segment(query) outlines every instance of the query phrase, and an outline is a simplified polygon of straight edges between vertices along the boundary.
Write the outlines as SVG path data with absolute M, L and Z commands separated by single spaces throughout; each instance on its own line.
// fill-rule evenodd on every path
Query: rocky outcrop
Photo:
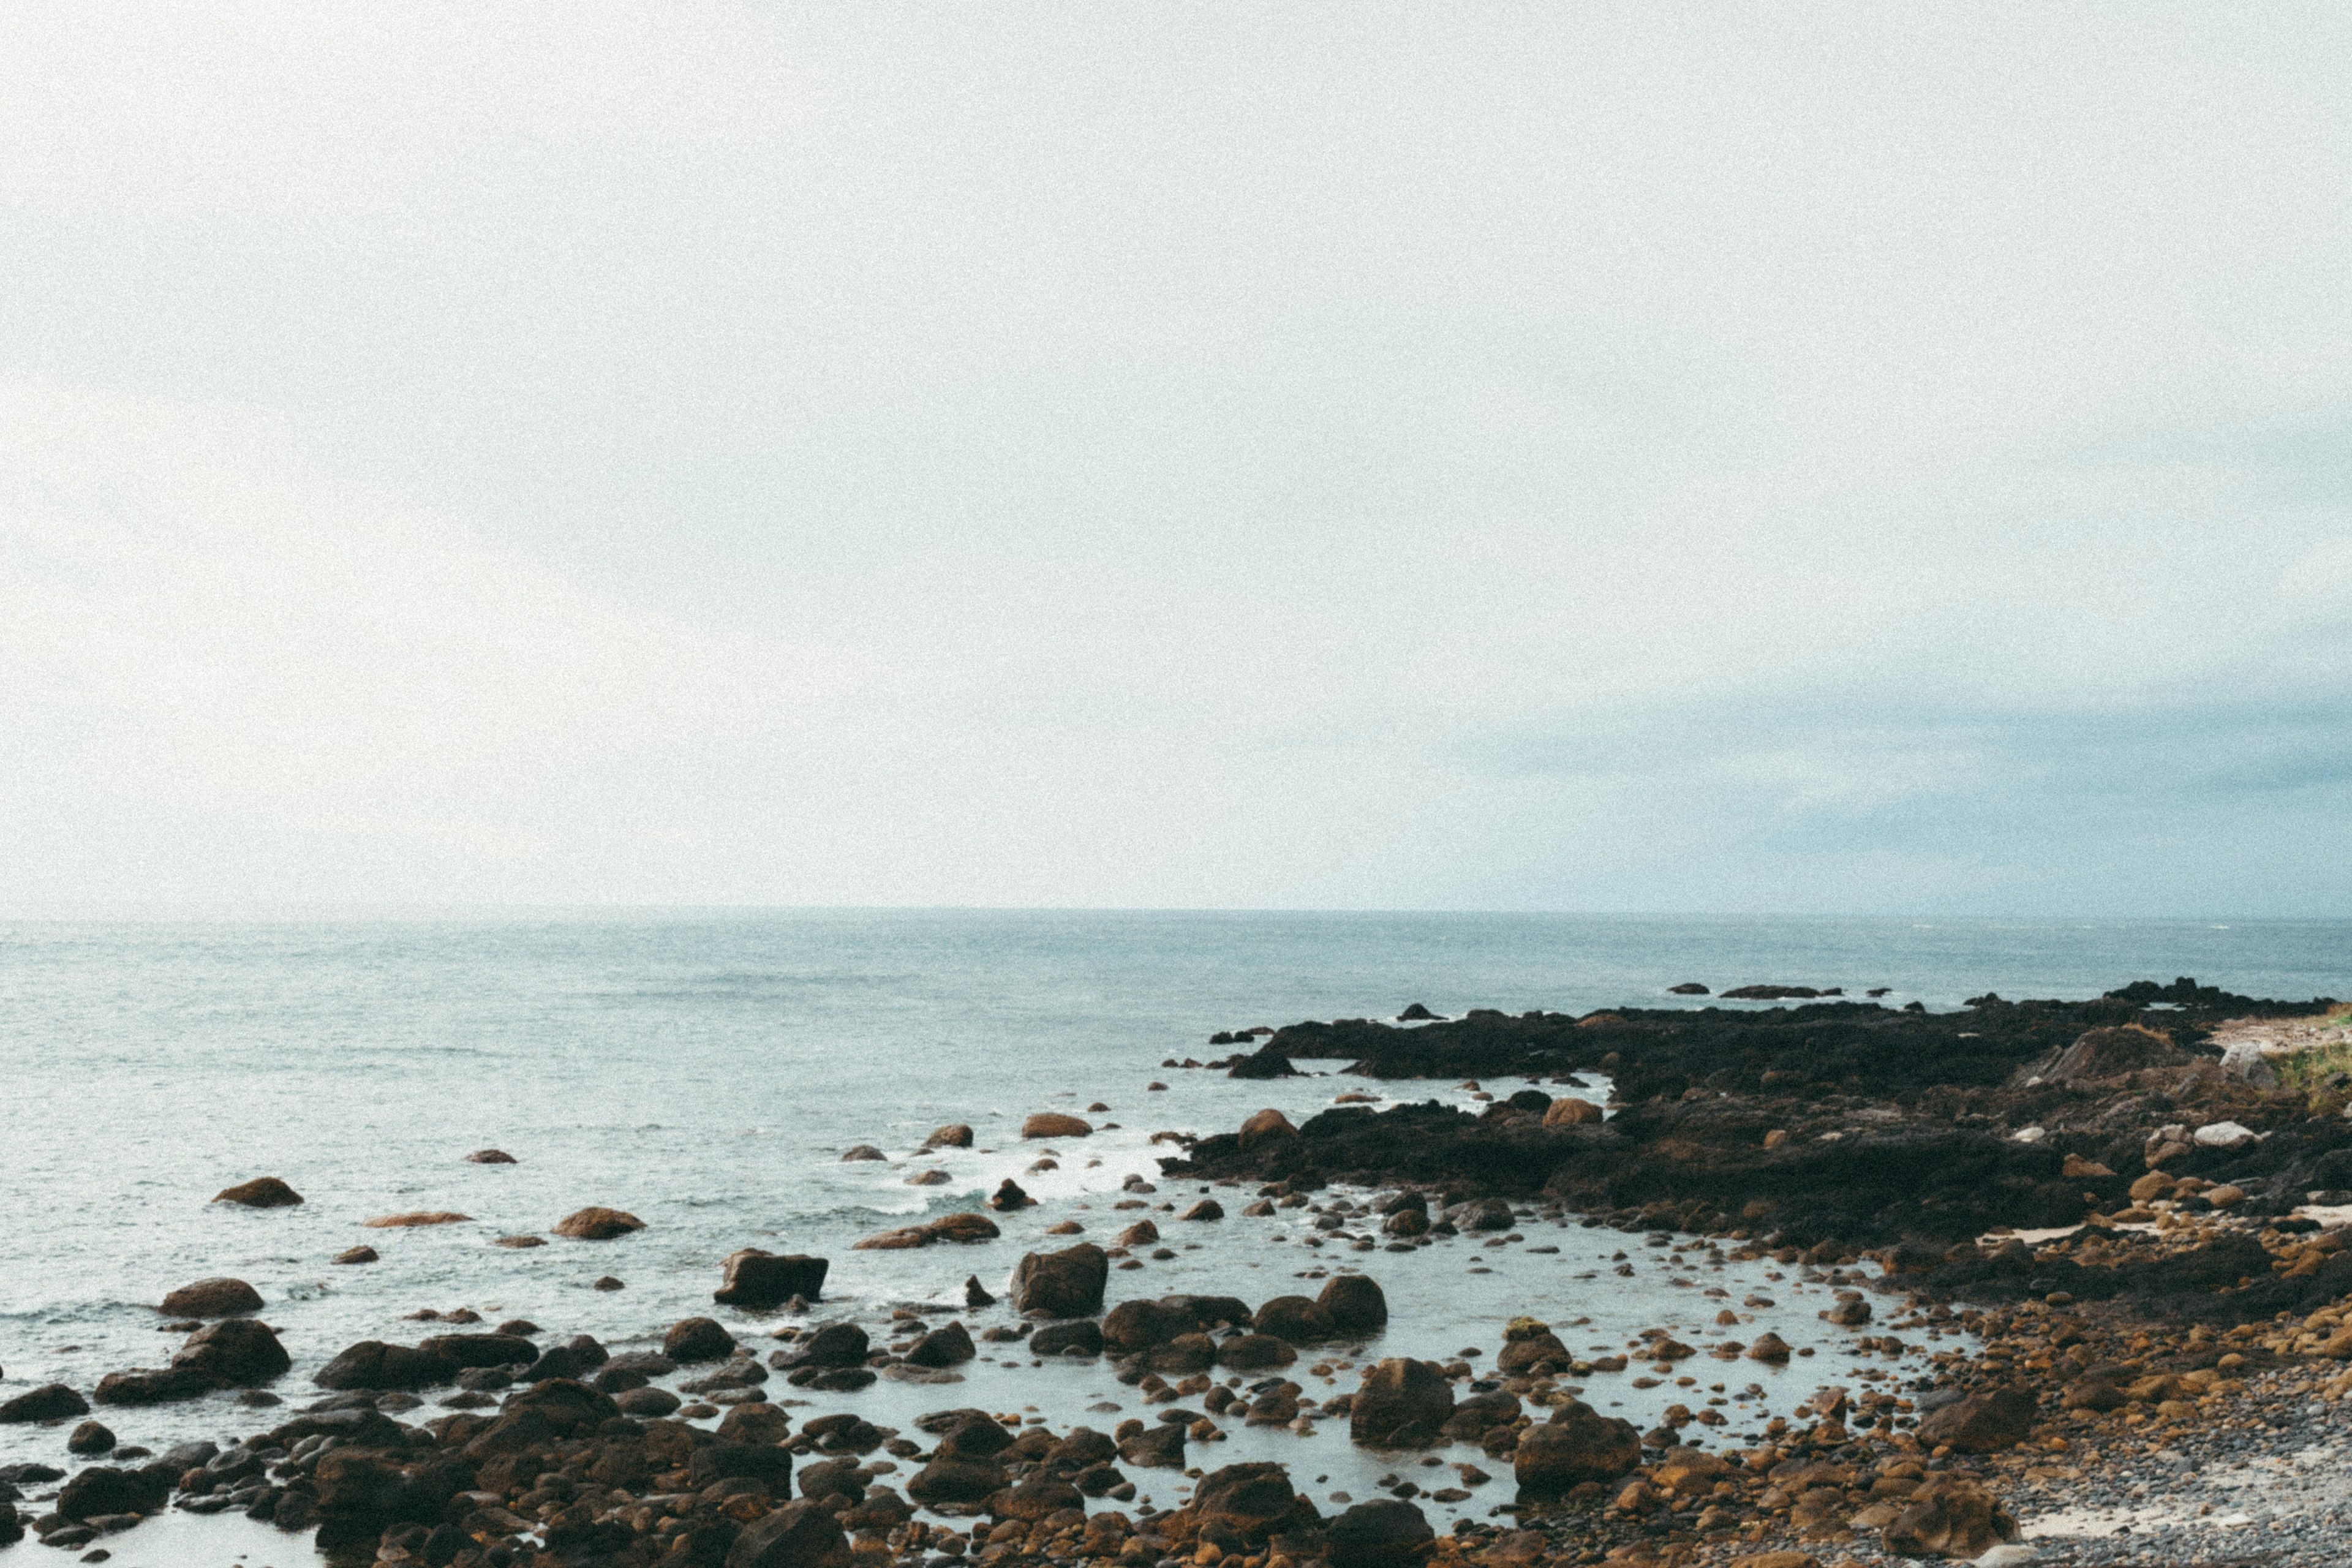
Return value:
M 825 1258 L 806 1255 L 774 1255 L 759 1248 L 745 1248 L 733 1253 L 724 1262 L 724 1279 L 713 1298 L 718 1303 L 756 1310 L 777 1309 L 796 1297 L 810 1302 L 819 1300 L 830 1264 Z
M 1053 1318 L 1086 1317 L 1101 1311 L 1109 1263 L 1102 1247 L 1083 1243 L 1059 1252 L 1024 1255 L 1013 1272 L 1011 1288 L 1013 1307 L 1022 1313 L 1039 1312 Z

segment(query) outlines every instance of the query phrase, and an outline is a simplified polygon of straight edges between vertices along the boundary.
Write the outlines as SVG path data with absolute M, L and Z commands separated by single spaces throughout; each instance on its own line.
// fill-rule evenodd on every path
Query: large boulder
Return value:
M 1328 1568 L 1410 1568 L 1426 1552 L 1435 1532 L 1418 1508 L 1399 1499 L 1379 1499 L 1348 1507 L 1327 1529 Z
M 839 1368 L 861 1365 L 870 1352 L 868 1332 L 856 1322 L 840 1321 L 824 1325 L 803 1338 L 789 1359 L 792 1363 Z
M 365 1340 L 344 1349 L 312 1375 L 314 1384 L 333 1391 L 410 1391 L 450 1382 L 458 1369 L 448 1358 L 424 1349 Z
M 946 1148 L 971 1148 L 974 1142 L 974 1131 L 969 1124 L 955 1123 L 944 1125 L 934 1130 L 920 1147 L 924 1151 Z
M 1216 1526 L 1238 1535 L 1252 1546 L 1262 1545 L 1270 1534 L 1311 1526 L 1317 1519 L 1312 1504 L 1293 1490 L 1284 1465 L 1266 1462 L 1248 1462 L 1226 1466 L 1206 1475 L 1196 1487 L 1190 1507 L 1202 1527 Z
M 1003 1467 L 985 1459 L 934 1458 L 906 1482 L 907 1495 L 926 1505 L 946 1503 L 978 1504 L 1009 1483 Z
M 1434 1442 L 1453 1408 L 1453 1392 L 1442 1371 L 1433 1363 L 1406 1358 L 1388 1358 L 1369 1371 L 1350 1405 L 1350 1438 L 1356 1443 L 1376 1447 L 1418 1447 Z
M 1070 1354 L 1093 1355 L 1102 1353 L 1106 1342 L 1101 1327 L 1093 1321 L 1082 1319 L 1044 1326 L 1032 1334 L 1029 1343 L 1032 1353 L 1040 1357 Z
M 499 1332 L 440 1335 L 425 1338 L 417 1348 L 424 1353 L 443 1358 L 457 1368 L 499 1367 L 532 1364 L 541 1353 L 532 1341 L 520 1335 Z
M 1094 1130 L 1091 1124 L 1078 1117 L 1059 1112 L 1038 1112 L 1031 1115 L 1024 1120 L 1021 1131 L 1023 1139 L 1076 1138 L 1089 1136 Z
M 1318 1302 L 1301 1295 L 1272 1298 L 1259 1308 L 1253 1323 L 1258 1334 L 1270 1335 L 1293 1344 L 1313 1344 L 1331 1338 L 1336 1331 L 1330 1311 Z
M 1901 1501 L 1902 1512 L 1884 1528 L 1883 1540 L 1888 1552 L 1907 1557 L 1939 1555 L 1963 1559 L 1977 1559 L 1998 1545 L 2019 1539 L 2019 1524 L 1979 1481 L 1958 1474 L 1943 1473 L 1931 1476 Z
M 63 1484 L 53 1504 L 56 1511 L 68 1519 L 83 1521 L 112 1515 L 155 1512 L 163 1507 L 169 1497 L 173 1477 L 162 1469 L 127 1469 L 110 1467 L 92 1467 L 83 1469 Z
M 0 1403 L 0 1424 L 17 1424 L 62 1420 L 88 1415 L 90 1405 L 76 1391 L 61 1383 L 40 1386 Z
M 169 1368 L 112 1373 L 102 1378 L 93 1395 L 96 1404 L 112 1406 L 145 1406 L 190 1398 L 218 1389 L 256 1386 L 271 1381 L 290 1369 L 290 1358 L 268 1326 L 250 1318 L 227 1318 L 195 1331 L 174 1355 Z
M 229 1187 L 217 1194 L 212 1201 L 256 1208 L 269 1208 L 298 1205 L 305 1202 L 299 1194 L 281 1179 L 271 1176 L 256 1179 Z
M 943 1327 L 925 1333 L 906 1352 L 906 1363 L 919 1367 L 942 1369 L 974 1360 L 976 1349 L 969 1332 L 961 1322 L 950 1322 Z
M 2029 1438 L 2039 1403 L 2032 1389 L 2013 1386 L 1989 1390 L 1967 1396 L 1933 1411 L 1920 1421 L 1916 1435 L 1924 1447 L 1948 1447 L 1958 1452 L 2005 1452 Z
M 551 1227 L 555 1234 L 571 1238 L 595 1241 L 610 1240 L 646 1228 L 645 1223 L 633 1215 L 613 1208 L 593 1205 L 574 1211 Z
M 758 1248 L 742 1248 L 724 1259 L 724 1280 L 712 1298 L 719 1303 L 756 1310 L 770 1310 L 783 1305 L 796 1296 L 812 1302 L 819 1300 L 830 1263 L 825 1258 L 806 1255 L 775 1255 Z
M 1012 1299 L 1016 1310 L 1025 1313 L 1037 1310 L 1054 1318 L 1087 1317 L 1100 1312 L 1109 1268 L 1106 1252 L 1093 1244 L 1082 1243 L 1059 1252 L 1024 1255 L 1012 1275 Z
M 1288 1342 L 1272 1335 L 1253 1333 L 1231 1337 L 1216 1344 L 1216 1363 L 1236 1372 L 1256 1372 L 1288 1366 L 1297 1360 L 1297 1352 Z
M 1127 1355 L 1141 1352 L 1198 1328 L 1192 1314 L 1153 1300 L 1136 1300 L 1120 1303 L 1105 1315 L 1100 1327 L 1104 1347 L 1114 1355 Z
M 1117 1440 L 1121 1458 L 1139 1468 L 1184 1469 L 1187 1429 L 1181 1422 L 1163 1421 L 1141 1427 L 1140 1431 L 1131 1431 Z
M 291 1369 L 291 1360 L 273 1331 L 267 1325 L 250 1319 L 231 1317 L 194 1332 L 173 1358 L 173 1366 L 194 1372 L 214 1387 L 253 1387 L 271 1381 Z
M 258 1311 L 265 1303 L 254 1287 L 240 1279 L 223 1277 L 200 1280 L 174 1290 L 164 1297 L 158 1309 L 164 1316 L 175 1319 L 208 1319 L 226 1317 Z
M 1363 1275 L 1337 1275 L 1327 1281 L 1317 1301 L 1329 1316 L 1334 1334 L 1357 1335 L 1373 1332 L 1384 1328 L 1389 1317 L 1383 1291 L 1377 1282 Z
M 1515 1478 L 1522 1491 L 1538 1495 L 1557 1494 L 1587 1481 L 1607 1481 L 1631 1473 L 1640 1463 L 1641 1445 L 1638 1430 L 1628 1421 L 1603 1416 L 1578 1400 L 1557 1407 L 1549 1422 L 1524 1429 L 1514 1455 Z
M 675 1363 L 683 1364 L 723 1360 L 735 1352 L 736 1342 L 732 1335 L 716 1321 L 706 1317 L 697 1317 L 684 1320 L 671 1326 L 665 1335 L 662 1354 Z
M 820 1499 L 792 1502 L 755 1521 L 738 1536 L 725 1559 L 726 1568 L 845 1568 L 853 1561 L 849 1545 L 835 1513 L 827 1510 Z

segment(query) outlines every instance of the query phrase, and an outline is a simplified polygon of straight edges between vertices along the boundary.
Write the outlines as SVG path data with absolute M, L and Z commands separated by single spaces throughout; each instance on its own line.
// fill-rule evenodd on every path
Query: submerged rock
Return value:
M 280 1178 L 270 1176 L 255 1179 L 228 1188 L 217 1194 L 212 1201 L 256 1208 L 268 1208 L 299 1205 L 305 1200 Z
M 555 1234 L 571 1238 L 595 1241 L 610 1240 L 646 1228 L 645 1222 L 625 1211 L 601 1206 L 590 1206 L 573 1212 L 553 1226 Z

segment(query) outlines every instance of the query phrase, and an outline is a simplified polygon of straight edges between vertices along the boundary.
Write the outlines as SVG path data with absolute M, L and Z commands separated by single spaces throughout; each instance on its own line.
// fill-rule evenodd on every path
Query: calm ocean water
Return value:
M 957 1300 L 967 1272 L 997 1288 L 1034 1229 L 1075 1215 L 1100 1233 L 1122 1175 L 1155 1170 L 1150 1131 L 1228 1129 L 1263 1103 L 1306 1116 L 1349 1083 L 1316 1078 L 1270 1087 L 1159 1068 L 1219 1028 L 1398 1011 L 1664 1005 L 1675 982 L 1884 985 L 1939 1010 L 1990 987 L 2008 996 L 2085 995 L 2134 978 L 2188 975 L 2261 996 L 2352 995 L 2352 922 L 1950 921 L 1391 915 L 738 912 L 182 921 L 16 921 L 0 929 L 0 1397 L 53 1379 L 89 1388 L 106 1369 L 162 1362 L 171 1348 L 148 1304 L 191 1279 L 233 1273 L 259 1286 L 302 1375 L 352 1340 L 418 1334 L 406 1311 L 463 1305 L 624 1343 L 708 1310 L 720 1257 L 745 1244 L 832 1256 L 831 1311 L 879 1310 L 894 1300 Z M 1449 1352 L 1530 1307 L 1591 1313 L 1604 1336 L 1691 1301 L 1625 1287 L 1608 1304 L 1572 1282 L 1616 1243 L 1570 1230 L 1562 1258 L 1385 1280 L 1400 1307 L 1391 1353 Z M 1264 1300 L 1308 1259 L 1230 1221 L 1208 1247 L 1115 1281 L 1113 1296 L 1209 1288 Z M 851 1254 L 848 1242 L 902 1215 L 959 1206 L 1010 1173 L 1047 1200 L 990 1247 Z M 622 1243 L 506 1250 L 488 1244 L 593 1203 L 632 1210 L 650 1229 Z M 1116 1129 L 1057 1147 L 1063 1169 L 1033 1176 L 1020 1117 L 1102 1100 Z M 115 1423 L 142 1442 L 252 1427 L 224 1398 Z M 981 1148 L 947 1158 L 950 1186 L 909 1187 L 908 1157 L 934 1125 L 973 1122 Z M 256 1214 L 207 1205 L 216 1189 L 262 1173 L 283 1176 L 310 1200 L 300 1209 Z M 419 1232 L 362 1229 L 368 1216 L 446 1207 L 478 1222 Z M 63 1434 L 0 1428 L 0 1458 L 51 1457 Z M 330 1268 L 334 1253 L 366 1240 L 384 1254 L 374 1267 Z M 515 1153 L 517 1166 L 474 1166 L 461 1156 L 487 1145 Z M 871 1142 L 892 1159 L 844 1165 L 842 1151 Z M 629 1281 L 617 1294 L 585 1288 L 605 1272 Z M 1116 1387 L 1094 1373 L 1071 1399 Z

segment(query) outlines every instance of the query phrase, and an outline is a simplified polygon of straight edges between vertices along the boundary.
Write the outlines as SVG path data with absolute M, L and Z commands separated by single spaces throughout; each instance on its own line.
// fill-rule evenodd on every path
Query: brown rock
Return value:
M 1408 1358 L 1383 1359 L 1368 1373 L 1350 1404 L 1350 1440 L 1372 1447 L 1421 1447 L 1434 1441 L 1453 1409 L 1453 1389 L 1435 1364 Z
M 240 1279 L 224 1277 L 204 1279 L 174 1290 L 165 1297 L 158 1309 L 164 1316 L 176 1319 L 209 1319 L 234 1316 L 259 1310 L 265 1303 L 253 1287 Z
M 1787 1362 L 1793 1353 L 1791 1347 L 1775 1332 L 1768 1331 L 1748 1346 L 1745 1353 L 1747 1359 L 1769 1363 Z
M 1089 1317 L 1100 1312 L 1108 1269 L 1108 1257 L 1101 1247 L 1084 1243 L 1058 1252 L 1024 1254 L 1013 1272 L 1011 1291 L 1015 1310 L 1025 1313 L 1037 1310 L 1054 1318 Z
M 469 1222 L 472 1216 L 451 1211 L 419 1211 L 370 1218 L 362 1223 L 368 1228 L 413 1228 Z
M 270 1208 L 300 1205 L 305 1200 L 287 1184 L 278 1178 L 271 1176 L 255 1179 L 226 1189 L 215 1195 L 212 1202 L 232 1204 L 253 1208 Z
M 1337 1275 L 1327 1281 L 1317 1300 L 1329 1316 L 1335 1334 L 1353 1336 L 1374 1332 L 1384 1327 L 1389 1318 L 1383 1291 L 1376 1281 L 1363 1275 Z
M 807 1255 L 774 1255 L 759 1248 L 744 1248 L 725 1258 L 723 1283 L 714 1293 L 715 1302 L 756 1310 L 768 1310 L 780 1307 L 796 1296 L 812 1302 L 819 1300 L 829 1268 L 829 1260 Z
M 492 1246 L 509 1249 L 530 1249 L 547 1245 L 545 1238 L 533 1235 L 525 1234 L 501 1237 L 493 1239 Z
M 1549 1129 L 1599 1123 L 1605 1120 L 1602 1108 L 1588 1100 L 1568 1097 L 1553 1100 L 1544 1114 L 1542 1125 Z
M 1247 1151 L 1265 1142 L 1296 1140 L 1298 1136 L 1297 1130 L 1278 1110 L 1268 1108 L 1253 1114 L 1243 1122 L 1239 1131 L 1239 1139 L 1242 1149 Z
M 1554 1495 L 1587 1481 L 1607 1482 L 1632 1472 L 1640 1462 L 1641 1442 L 1636 1427 L 1624 1420 L 1602 1416 L 1580 1401 L 1557 1407 L 1549 1422 L 1525 1429 L 1514 1455 L 1514 1475 L 1522 1490 L 1541 1495 Z
M 2064 1158 L 2062 1167 L 2062 1178 L 2072 1180 L 2111 1177 L 2115 1173 L 2106 1165 L 2070 1152 Z
M 371 1247 L 362 1245 L 349 1248 L 339 1254 L 331 1261 L 337 1265 L 357 1265 L 379 1261 L 379 1254 Z
M 1417 1507 L 1400 1499 L 1379 1499 L 1348 1507 L 1327 1530 L 1329 1568 L 1410 1568 L 1427 1553 L 1435 1533 Z
M 1023 1139 L 1076 1138 L 1089 1136 L 1094 1130 L 1091 1124 L 1078 1117 L 1058 1112 L 1037 1112 L 1025 1119 L 1021 1131 Z
M 590 1206 L 576 1211 L 551 1227 L 556 1234 L 571 1238 L 595 1241 L 610 1240 L 646 1228 L 645 1223 L 631 1214 L 608 1207 Z
M 1297 1352 L 1286 1341 L 1268 1334 L 1253 1333 L 1233 1337 L 1224 1341 L 1217 1347 L 1216 1360 L 1218 1364 L 1238 1372 L 1260 1371 L 1291 1365 L 1297 1359 Z
M 791 1502 L 754 1521 L 737 1537 L 725 1560 L 726 1568 L 849 1568 L 855 1558 L 835 1513 L 828 1511 L 820 1499 Z
M 1990 1453 L 2008 1450 L 2029 1437 L 2038 1402 L 2032 1389 L 2010 1386 L 1972 1394 L 1931 1412 L 1919 1424 L 1916 1436 L 1927 1447 L 1947 1447 L 1960 1452 Z
M 920 1147 L 925 1151 L 944 1148 L 969 1148 L 974 1144 L 974 1131 L 969 1124 L 946 1124 L 935 1130 Z
M 476 1151 L 464 1157 L 467 1162 L 480 1164 L 512 1164 L 518 1163 L 513 1156 L 501 1150 L 493 1148 Z
M 1155 1224 L 1150 1218 L 1136 1222 L 1122 1232 L 1117 1239 L 1117 1245 L 1124 1248 L 1154 1244 L 1160 1240 L 1160 1235 Z
M 1899 1516 L 1884 1529 L 1883 1539 L 1888 1552 L 1906 1556 L 1942 1555 L 1972 1560 L 2001 1543 L 2019 1539 L 2019 1525 L 1980 1484 L 1966 1477 L 1948 1473 L 1930 1476 L 1907 1500 Z
M 1217 1221 L 1225 1216 L 1221 1205 L 1212 1198 L 1203 1198 L 1194 1204 L 1178 1216 L 1181 1220 L 1192 1221 Z

